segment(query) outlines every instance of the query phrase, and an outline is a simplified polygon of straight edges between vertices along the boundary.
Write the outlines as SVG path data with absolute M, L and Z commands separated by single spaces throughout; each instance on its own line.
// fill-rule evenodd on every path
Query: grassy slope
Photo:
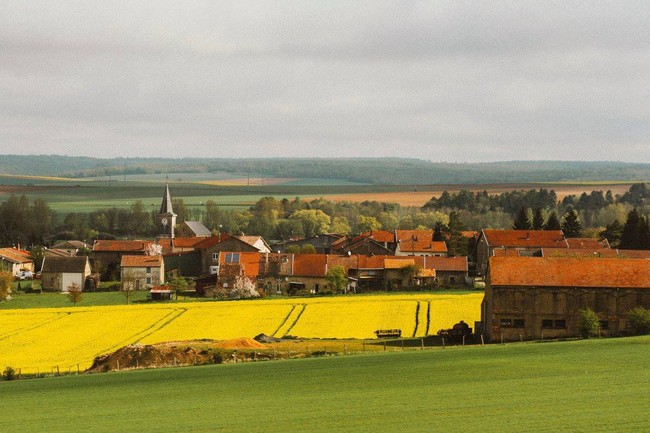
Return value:
M 554 343 L 460 348 L 261 363 L 140 371 L 0 383 L 6 416 L 0 418 L 0 431 L 218 431 L 229 432 L 344 431 L 356 432 L 489 431 L 545 432 L 566 431 L 650 431 L 650 416 L 647 411 L 650 376 L 647 361 L 650 350 L 650 337 Z

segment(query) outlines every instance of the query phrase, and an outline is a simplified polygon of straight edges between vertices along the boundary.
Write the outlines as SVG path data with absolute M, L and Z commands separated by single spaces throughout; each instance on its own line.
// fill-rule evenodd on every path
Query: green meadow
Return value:
M 262 432 L 523 432 L 633 432 L 650 431 L 650 413 L 647 409 L 650 378 L 650 337 L 561 342 L 439 348 L 420 351 L 396 352 L 196 367 L 158 369 L 0 382 L 4 413 L 0 420 L 0 431 L 15 432 L 105 431 Z

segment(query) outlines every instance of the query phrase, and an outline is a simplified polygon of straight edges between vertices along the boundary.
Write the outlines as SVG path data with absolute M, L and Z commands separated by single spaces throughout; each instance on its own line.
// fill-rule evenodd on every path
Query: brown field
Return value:
M 611 190 L 614 195 L 626 193 L 633 183 L 617 184 L 572 184 L 568 185 L 536 184 L 502 185 L 459 185 L 437 186 L 415 186 L 414 191 L 394 192 L 362 193 L 327 195 L 325 199 L 336 201 L 349 201 L 353 202 L 374 201 L 397 203 L 403 206 L 413 206 L 420 207 L 433 197 L 439 197 L 445 190 L 451 193 L 464 189 L 476 192 L 485 190 L 490 194 L 499 194 L 507 191 L 545 188 L 549 190 L 554 190 L 560 200 L 569 195 L 580 195 L 584 192 L 589 193 L 600 190 L 604 191 Z
M 231 179 L 215 180 L 196 182 L 201 184 L 221 186 L 244 186 L 249 185 L 253 186 L 270 185 L 281 185 L 288 182 L 298 180 L 300 180 L 296 178 L 239 178 L 235 179 Z

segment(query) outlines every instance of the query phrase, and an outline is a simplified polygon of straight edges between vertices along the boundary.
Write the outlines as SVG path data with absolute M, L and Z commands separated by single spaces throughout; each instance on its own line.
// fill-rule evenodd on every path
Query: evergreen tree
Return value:
M 552 211 L 549 215 L 549 216 L 545 224 L 543 229 L 546 230 L 560 230 L 561 228 L 561 224 L 557 215 L 555 211 Z
M 624 249 L 650 249 L 650 230 L 647 219 L 635 208 L 628 213 L 626 222 L 623 228 L 621 235 L 619 248 Z
M 439 221 L 435 223 L 433 235 L 433 241 L 443 241 L 444 239 L 442 232 L 443 224 Z
M 467 255 L 467 239 L 463 237 L 461 231 L 466 229 L 457 212 L 452 211 L 449 215 L 448 231 L 449 235 L 447 242 L 448 251 L 450 256 Z
M 513 226 L 513 230 L 532 230 L 532 224 L 529 218 L 528 209 L 524 207 L 521 207 L 519 212 L 516 217 Z
M 581 232 L 582 228 L 580 221 L 579 221 L 577 212 L 575 210 L 571 209 L 565 216 L 561 227 L 565 237 L 572 238 L 579 237 Z
M 623 225 L 616 219 L 614 222 L 606 226 L 605 230 L 601 231 L 600 234 L 601 237 L 608 240 L 610 246 L 617 246 L 621 238 L 622 233 L 623 229 Z
M 536 208 L 534 212 L 532 224 L 532 228 L 535 230 L 543 230 L 545 223 L 542 212 L 541 208 Z

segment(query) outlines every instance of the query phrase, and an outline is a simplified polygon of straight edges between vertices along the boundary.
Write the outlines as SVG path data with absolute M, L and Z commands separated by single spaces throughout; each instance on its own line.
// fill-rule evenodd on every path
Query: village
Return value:
M 177 224 L 170 191 L 166 184 L 157 218 L 161 233 L 154 239 L 132 240 L 96 240 L 92 246 L 79 241 L 66 241 L 46 249 L 38 276 L 34 275 L 35 265 L 30 253 L 17 247 L 0 249 L 3 267 L 19 279 L 40 278 L 42 290 L 65 293 L 72 289 L 96 291 L 100 281 L 119 275 L 119 291 L 147 291 L 150 301 L 170 300 L 179 293 L 178 281 L 195 296 L 219 299 L 247 298 L 261 296 L 317 296 L 374 292 L 468 290 L 485 291 L 480 321 L 473 323 L 475 333 L 488 342 L 570 337 L 579 335 L 579 312 L 589 309 L 598 315 L 600 336 L 618 336 L 633 333 L 628 317 L 630 311 L 636 308 L 650 309 L 650 250 L 622 250 L 611 248 L 606 239 L 564 237 L 562 230 L 488 230 L 460 232 L 469 246 L 469 255 L 453 255 L 434 230 L 371 230 L 352 236 L 329 233 L 277 242 L 270 246 L 263 237 L 210 232 L 200 221 L 187 221 Z M 91 250 L 89 255 L 77 255 L 83 249 Z

